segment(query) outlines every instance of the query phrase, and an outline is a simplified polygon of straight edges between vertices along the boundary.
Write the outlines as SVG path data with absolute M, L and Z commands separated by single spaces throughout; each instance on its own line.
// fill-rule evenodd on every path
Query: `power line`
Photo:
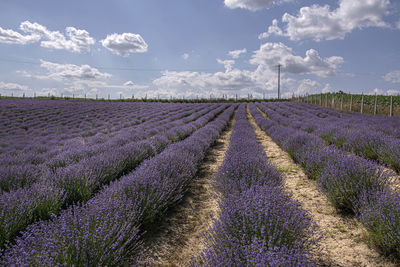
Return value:
M 220 71 L 221 69 L 202 68 L 186 69 L 178 69 L 158 68 L 144 68 L 124 67 L 119 67 L 99 66 L 91 66 L 91 67 L 99 69 L 110 70 L 116 70 L 137 71 L 147 71 L 151 72 L 172 71 L 198 71 L 196 72 L 203 71 Z M 18 63 L 36 65 L 40 65 L 43 63 L 29 61 L 10 59 L 8 59 L 0 58 L 0 61 L 7 62 Z M 54 63 L 57 64 L 63 64 L 61 63 Z

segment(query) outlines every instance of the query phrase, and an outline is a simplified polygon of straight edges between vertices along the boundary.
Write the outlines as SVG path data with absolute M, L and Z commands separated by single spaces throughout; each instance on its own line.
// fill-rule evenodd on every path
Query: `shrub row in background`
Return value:
M 345 152 L 335 146 L 328 145 L 318 136 L 281 125 L 274 121 L 264 118 L 255 105 L 250 105 L 251 112 L 259 126 L 270 135 L 273 140 L 290 153 L 293 158 L 304 167 L 310 178 L 316 179 L 319 187 L 338 210 L 355 215 L 368 229 L 372 239 L 385 253 L 392 253 L 400 258 L 400 194 L 392 189 L 392 173 L 376 163 Z M 259 106 L 260 110 L 266 106 Z
M 207 266 L 279 266 L 314 265 L 308 250 L 317 242 L 319 235 L 310 215 L 283 190 L 283 178 L 279 172 L 267 162 L 266 156 L 263 147 L 258 143 L 253 129 L 246 117 L 246 105 L 242 104 L 238 110 L 229 145 L 224 161 L 215 178 L 215 186 L 223 195 L 220 205 L 221 211 L 206 239 L 207 248 L 202 253 L 195 264 Z
M 144 160 L 160 152 L 168 145 L 172 142 L 183 139 L 211 120 L 227 107 L 225 104 L 220 106 L 202 116 L 196 114 L 192 121 L 180 126 L 176 126 L 164 132 L 162 131 L 158 134 L 148 139 L 137 142 L 133 142 L 120 146 L 114 145 L 104 152 L 87 160 L 82 160 L 77 164 L 62 168 L 54 174 L 53 173 L 29 187 L 22 188 L 14 191 L 1 194 L 0 199 L 0 247 L 3 247 L 6 242 L 12 241 L 15 236 L 26 227 L 36 221 L 48 219 L 52 213 L 58 214 L 61 209 L 79 201 L 84 202 L 91 198 L 102 186 L 118 178 L 122 175 L 129 172 Z
M 55 217 L 48 221 L 41 221 L 29 227 L 22 236 L 17 238 L 14 246 L 6 248 L 0 263 L 4 265 L 31 266 L 53 266 L 57 265 L 80 266 L 101 266 L 134 265 L 142 249 L 141 244 L 141 236 L 142 230 L 160 220 L 165 215 L 168 208 L 174 205 L 181 199 L 189 184 L 195 175 L 199 164 L 203 159 L 205 152 L 218 137 L 227 124 L 234 111 L 233 105 L 214 120 L 196 131 L 190 136 L 184 140 L 171 145 L 162 152 L 151 159 L 146 160 L 133 172 L 112 183 L 101 191 L 84 205 L 75 205 L 62 212 L 60 216 Z

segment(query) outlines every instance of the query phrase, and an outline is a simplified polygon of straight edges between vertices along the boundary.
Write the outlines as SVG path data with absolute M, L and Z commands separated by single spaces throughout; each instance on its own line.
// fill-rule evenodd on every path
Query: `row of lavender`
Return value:
M 57 144 L 61 143 L 65 140 L 81 136 L 89 136 L 98 132 L 116 132 L 122 128 L 132 126 L 142 122 L 143 115 L 151 113 L 163 111 L 160 104 L 145 105 L 137 103 L 129 105 L 125 103 L 86 102 L 78 101 L 57 101 L 22 99 L 7 99 L 0 101 L 0 146 L 2 150 L 0 153 L 9 152 L 13 152 L 17 153 L 22 149 L 26 151 L 26 147 L 34 147 L 40 144 L 44 145 L 48 143 Z M 168 110 L 170 107 L 164 106 L 164 110 Z M 171 113 L 175 108 L 171 107 Z
M 171 145 L 162 152 L 151 159 L 146 160 L 133 172 L 104 188 L 100 193 L 83 205 L 75 205 L 62 212 L 59 217 L 55 217 L 48 221 L 41 221 L 31 226 L 16 241 L 14 246 L 9 247 L 4 251 L 0 264 L 5 265 L 30 266 L 105 266 L 136 265 L 141 257 L 143 232 L 150 227 L 155 227 L 156 223 L 164 217 L 168 209 L 180 200 L 197 171 L 199 165 L 203 159 L 206 151 L 217 138 L 228 124 L 229 120 L 233 113 L 235 106 L 231 106 L 214 120 L 196 131 L 190 136 L 184 140 Z
M 55 172 L 57 168 L 76 163 L 82 159 L 86 159 L 107 150 L 108 147 L 136 141 L 157 133 L 157 131 L 151 130 L 156 126 L 177 121 L 174 125 L 170 125 L 169 127 L 177 126 L 177 123 L 185 123 L 181 119 L 193 113 L 193 112 L 208 107 L 200 106 L 184 107 L 171 109 L 171 106 L 166 106 L 163 112 L 163 105 L 153 106 L 154 110 L 148 114 L 136 115 L 141 117 L 141 124 L 136 123 L 129 127 L 122 127 L 113 132 L 104 133 L 100 132 L 93 136 L 84 138 L 72 138 L 66 141 L 60 140 L 53 136 L 49 136 L 48 141 L 42 143 L 33 136 L 25 136 L 29 143 L 23 150 L 15 151 L 14 146 L 18 145 L 11 140 L 8 149 L 2 149 L 3 153 L 0 156 L 0 189 L 6 191 L 24 186 L 26 182 L 33 183 L 41 176 L 50 171 Z M 129 116 L 126 120 L 117 120 L 120 126 L 130 122 Z M 66 136 L 70 135 L 66 132 Z
M 283 108 L 287 107 L 295 110 L 296 114 L 298 112 L 307 116 L 315 117 L 320 118 L 327 118 L 330 122 L 331 120 L 338 121 L 347 127 L 351 128 L 354 127 L 360 127 L 369 129 L 370 132 L 374 130 L 385 134 L 391 136 L 399 138 L 400 136 L 400 130 L 399 126 L 400 122 L 400 117 L 390 117 L 382 115 L 361 114 L 353 112 L 336 110 L 333 109 L 305 103 L 300 103 L 288 102 L 284 104 L 278 106 Z
M 268 116 L 282 124 L 317 135 L 329 143 L 365 158 L 380 162 L 389 166 L 397 172 L 400 172 L 400 139 L 391 135 L 386 134 L 371 127 L 366 122 L 370 116 L 355 115 L 361 119 L 359 123 L 352 124 L 347 120 L 342 118 L 334 117 L 321 118 L 312 114 L 319 114 L 316 110 L 312 111 L 311 105 L 302 103 L 303 105 L 279 103 L 264 103 L 269 109 L 265 110 Z M 400 131 L 400 124 L 397 124 L 397 128 L 392 128 Z M 384 124 L 379 127 L 383 128 Z
M 292 102 L 284 103 L 281 102 L 276 104 L 264 103 L 271 109 L 277 112 L 284 117 L 289 118 L 293 118 L 293 116 L 303 121 L 304 120 L 302 128 L 303 130 L 312 131 L 323 126 L 327 126 L 327 123 L 334 125 L 338 124 L 341 128 L 350 129 L 362 128 L 370 132 L 372 131 L 376 131 L 388 136 L 395 137 L 400 137 L 400 130 L 399 125 L 400 119 L 396 117 L 376 116 L 345 111 L 340 111 L 305 103 L 290 103 Z M 309 124 L 310 119 L 314 121 L 314 124 Z
M 311 179 L 316 179 L 319 188 L 339 211 L 356 216 L 368 229 L 371 239 L 385 252 L 400 257 L 400 195 L 397 191 L 393 191 L 392 177 L 393 173 L 388 172 L 384 167 L 374 162 L 346 152 L 335 146 L 329 145 L 316 135 L 281 125 L 273 120 L 266 119 L 257 109 L 256 105 L 252 104 L 250 110 L 258 125 L 264 130 L 285 150 L 299 163 L 303 166 Z
M 361 114 L 352 112 L 333 110 L 328 108 L 302 103 L 295 103 L 289 102 L 282 105 L 277 105 L 281 110 L 285 110 L 303 117 L 310 118 L 314 118 L 320 122 L 331 122 L 335 124 L 340 124 L 344 128 L 362 128 L 369 132 L 375 131 L 388 136 L 396 138 L 400 138 L 400 117 L 389 117 L 382 115 L 375 116 L 368 114 Z
M 63 171 L 64 167 L 78 164 L 82 165 L 79 161 L 88 161 L 92 157 L 107 153 L 115 147 L 123 146 L 129 143 L 136 142 L 145 138 L 158 134 L 158 133 L 184 124 L 191 121 L 213 109 L 214 106 L 210 105 L 208 106 L 197 106 L 187 107 L 171 113 L 169 115 L 161 111 L 161 105 L 157 110 L 162 115 L 153 114 L 141 116 L 146 121 L 138 125 L 122 129 L 110 136 L 106 135 L 100 133 L 94 136 L 83 139 L 77 138 L 72 139 L 61 145 L 49 145 L 42 147 L 39 154 L 36 149 L 32 150 L 29 148 L 16 156 L 13 156 L 8 153 L 3 154 L 0 158 L 0 191 L 9 191 L 34 184 L 41 176 L 55 175 Z M 126 123 L 122 119 L 121 124 Z
M 227 107 L 227 105 L 211 105 L 206 109 L 192 114 L 177 126 L 170 128 L 168 124 L 157 129 L 159 133 L 143 140 L 111 145 L 103 152 L 88 159 L 84 159 L 75 164 L 57 169 L 57 171 L 44 176 L 32 185 L 9 192 L 3 192 L 0 196 L 0 247 L 4 246 L 6 242 L 12 241 L 17 234 L 35 221 L 48 219 L 53 214 L 58 214 L 60 210 L 74 203 L 87 201 L 104 185 L 131 171 L 144 160 L 161 152 L 165 147 L 172 143 L 183 139 L 211 120 Z
M 65 182 L 61 179 L 68 176 L 71 181 L 76 177 L 85 177 L 86 180 L 90 180 L 91 176 L 96 175 L 102 170 L 98 163 L 103 163 L 104 168 L 108 169 L 107 159 L 112 161 L 115 155 L 114 149 L 126 147 L 146 138 L 155 137 L 159 133 L 167 131 L 166 133 L 169 141 L 173 141 L 180 136 L 176 131 L 183 125 L 196 119 L 213 109 L 216 106 L 209 106 L 204 109 L 180 112 L 162 120 L 150 120 L 133 129 L 128 129 L 125 131 L 121 131 L 113 139 L 99 140 L 103 142 L 92 143 L 93 139 L 89 140 L 87 145 L 78 144 L 75 146 L 64 146 L 60 153 L 52 158 L 48 158 L 46 163 L 33 166 L 23 164 L 23 162 L 12 164 L 2 166 L 0 173 L 0 188 L 6 191 L 18 191 L 19 188 L 32 186 L 34 184 L 43 180 L 59 180 Z M 80 200 L 87 192 L 81 188 L 73 188 L 66 189 L 72 191 L 71 196 L 68 202 Z M 120 162 L 120 171 L 124 172 L 131 167 L 123 161 Z M 107 175 L 107 173 L 103 173 L 102 176 Z M 78 190 L 78 194 L 73 193 Z M 125 156 L 129 156 L 128 152 Z M 67 184 L 63 187 L 70 185 Z
M 195 264 L 206 266 L 293 266 L 297 265 L 301 266 L 314 265 L 309 252 L 310 248 L 316 244 L 319 235 L 316 231 L 316 227 L 307 211 L 303 210 L 298 202 L 293 201 L 290 196 L 283 189 L 283 177 L 277 170 L 268 163 L 262 145 L 257 142 L 255 132 L 246 117 L 246 104 L 242 104 L 238 110 L 230 141 L 230 145 L 226 153 L 224 161 L 215 178 L 215 184 L 218 191 L 222 193 L 223 199 L 220 205 L 221 213 L 214 223 L 213 227 L 207 237 L 207 246 Z

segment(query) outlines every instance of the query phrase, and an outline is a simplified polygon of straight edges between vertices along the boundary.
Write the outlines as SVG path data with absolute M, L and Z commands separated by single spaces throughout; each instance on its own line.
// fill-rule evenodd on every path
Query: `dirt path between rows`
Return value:
M 300 202 L 303 208 L 309 211 L 313 216 L 315 221 L 321 230 L 326 233 L 325 237 L 319 242 L 319 250 L 314 251 L 313 253 L 318 265 L 323 266 L 397 266 L 366 244 L 366 229 L 354 218 L 348 218 L 337 213 L 335 209 L 324 195 L 317 190 L 316 182 L 312 180 L 308 179 L 302 168 L 295 163 L 288 154 L 284 151 L 264 132 L 257 126 L 248 109 L 248 117 L 255 130 L 259 142 L 264 146 L 268 161 L 277 167 L 285 176 L 285 186 L 288 192 L 292 192 L 292 198 Z
M 234 115 L 228 126 L 223 132 L 212 147 L 207 151 L 205 159 L 200 167 L 197 175 L 181 202 L 174 208 L 161 225 L 156 227 L 160 229 L 145 242 L 145 246 L 148 250 L 145 255 L 144 260 L 151 266 L 188 266 L 193 258 L 197 257 L 204 248 L 204 235 L 212 225 L 212 217 L 217 218 L 219 211 L 218 201 L 220 197 L 211 184 L 213 177 L 222 163 L 229 145 L 229 141 L 234 121 Z

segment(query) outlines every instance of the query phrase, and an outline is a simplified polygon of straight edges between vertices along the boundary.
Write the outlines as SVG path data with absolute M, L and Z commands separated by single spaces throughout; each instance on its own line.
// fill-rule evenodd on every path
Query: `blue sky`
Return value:
M 277 85 L 277 64 L 282 65 L 281 87 L 283 97 L 299 94 L 342 91 L 356 93 L 400 94 L 400 2 L 393 0 L 351 0 L 329 1 L 273 0 L 201 0 L 92 1 L 29 1 L 1 0 L 0 5 L 0 94 L 5 95 L 58 95 L 100 97 L 145 97 L 203 97 L 229 95 L 261 97 L 276 97 Z

